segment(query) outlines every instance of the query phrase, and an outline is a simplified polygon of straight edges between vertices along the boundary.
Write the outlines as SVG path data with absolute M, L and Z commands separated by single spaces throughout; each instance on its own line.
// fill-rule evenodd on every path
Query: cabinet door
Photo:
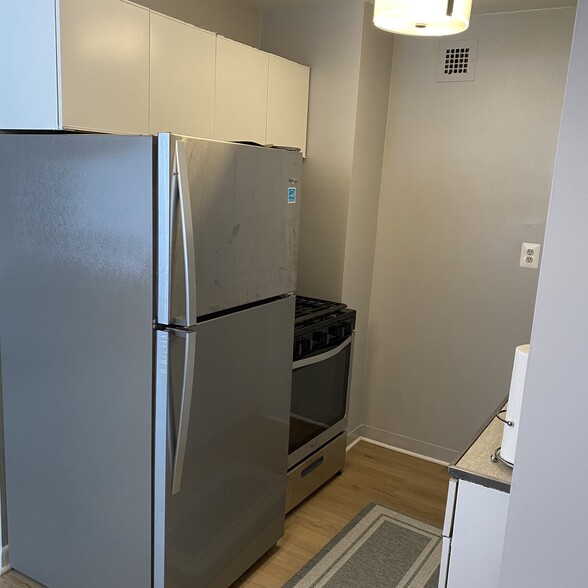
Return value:
M 309 79 L 310 73 L 309 68 L 273 55 L 269 55 L 268 101 L 267 124 L 267 142 L 277 145 L 299 147 L 305 154 L 308 107 Z
M 62 116 L 64 127 L 69 128 L 140 134 L 148 134 L 149 110 L 149 10 L 121 0 L 60 0 L 61 86 Z
M 154 134 L 160 132 L 169 132 L 205 138 L 214 138 L 214 102 L 216 35 L 156 13 L 151 13 L 150 36 L 150 132 Z
M 59 127 L 58 114 L 57 93 L 56 40 L 55 5 L 45 0 L 0 0 L 0 129 L 55 129 Z
M 246 140 L 264 144 L 266 139 L 267 98 L 268 78 L 268 54 L 222 37 L 217 37 L 215 132 L 215 138 L 222 140 Z
M 509 494 L 468 482 L 460 479 L 458 488 L 449 559 L 447 588 L 464 588 L 472 586 L 479 588 L 496 588 L 499 584 L 499 578 L 509 499 Z

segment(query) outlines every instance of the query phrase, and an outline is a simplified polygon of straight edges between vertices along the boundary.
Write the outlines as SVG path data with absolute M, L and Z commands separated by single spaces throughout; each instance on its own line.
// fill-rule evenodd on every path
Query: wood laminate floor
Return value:
M 348 452 L 346 466 L 342 474 L 334 478 L 290 513 L 287 518 L 284 538 L 230 588 L 279 588 L 323 547 L 357 514 L 370 502 L 374 502 L 438 527 L 442 526 L 449 479 L 447 467 L 410 456 L 361 441 Z
M 286 520 L 285 537 L 230 588 L 279 588 L 326 544 L 360 511 L 370 502 L 375 502 L 433 525 L 442 526 L 449 477 L 446 467 L 361 441 L 347 453 L 347 465 L 342 474 L 333 479 L 290 513 Z M 40 585 L 12 571 L 0 578 L 0 588 L 39 588 Z

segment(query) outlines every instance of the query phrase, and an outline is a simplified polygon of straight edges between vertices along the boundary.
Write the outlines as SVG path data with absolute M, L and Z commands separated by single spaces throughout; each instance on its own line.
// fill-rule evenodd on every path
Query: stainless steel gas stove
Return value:
M 347 416 L 355 320 L 355 311 L 340 303 L 305 297 L 297 297 L 294 344 L 288 466 L 288 482 L 286 512 L 293 508 L 324 483 L 342 470 L 344 466 L 347 434 Z

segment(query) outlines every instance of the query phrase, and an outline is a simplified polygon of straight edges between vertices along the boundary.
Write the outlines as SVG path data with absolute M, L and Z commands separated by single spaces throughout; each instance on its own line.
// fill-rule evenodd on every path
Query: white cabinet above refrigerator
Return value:
M 40 0 L 0 1 L 0 49 L 1 53 L 0 74 L 4 86 L 0 92 L 0 128 L 52 130 L 73 129 L 142 134 L 149 133 L 149 10 L 123 0 L 56 0 L 52 2 Z
M 309 68 L 233 41 L 124 0 L 0 0 L 0 130 L 74 130 L 141 135 L 171 132 L 189 136 L 268 143 L 298 148 L 305 153 L 309 81 Z
M 268 93 L 266 142 L 275 145 L 298 147 L 306 155 L 306 143 L 310 76 L 310 68 L 274 55 L 269 54 Z
M 234 41 L 218 36 L 217 44 L 215 139 L 230 141 L 249 140 L 262 144 L 266 143 L 268 76 L 268 54 Z
M 205 138 L 214 138 L 216 34 L 171 18 L 152 12 L 150 27 L 150 133 L 155 134 L 162 132 L 172 132 Z

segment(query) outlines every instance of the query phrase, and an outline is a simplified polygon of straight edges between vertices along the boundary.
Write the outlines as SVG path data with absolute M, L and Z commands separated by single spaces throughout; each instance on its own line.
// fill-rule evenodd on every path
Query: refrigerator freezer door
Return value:
M 287 297 L 260 306 L 201 322 L 191 334 L 175 331 L 160 334 L 158 349 L 158 382 L 156 398 L 156 428 L 159 432 L 156 443 L 155 588 L 172 588 L 226 588 L 283 535 L 291 371 L 291 344 L 293 335 L 294 297 Z M 181 432 L 182 409 L 186 407 L 185 366 L 190 363 L 185 345 L 195 335 L 195 358 L 188 427 Z M 163 512 L 161 501 L 165 494 L 167 506 Z M 187 433 L 186 444 L 182 444 L 181 435 Z M 180 466 L 181 479 L 176 478 Z
M 196 284 L 196 315 L 200 317 L 293 292 L 296 286 L 301 160 L 300 153 L 209 140 L 160 135 L 160 165 L 163 170 L 173 169 L 174 175 L 165 177 L 160 170 L 160 272 L 159 291 L 165 293 L 159 304 L 158 321 L 162 324 L 185 326 L 193 325 L 193 320 L 186 318 L 186 284 L 190 284 L 190 273 L 185 264 L 193 254 L 195 260 Z M 194 239 L 192 243 L 183 241 L 183 226 L 180 187 L 186 184 L 182 195 L 189 193 Z M 181 183 L 182 161 L 184 156 L 188 182 Z M 176 146 L 178 141 L 182 142 L 184 155 L 178 157 Z
M 6 477 L 11 566 L 48 586 L 62 588 L 151 587 L 153 364 L 153 138 L 99 135 L 0 135 L 0 337 L 5 433 Z

